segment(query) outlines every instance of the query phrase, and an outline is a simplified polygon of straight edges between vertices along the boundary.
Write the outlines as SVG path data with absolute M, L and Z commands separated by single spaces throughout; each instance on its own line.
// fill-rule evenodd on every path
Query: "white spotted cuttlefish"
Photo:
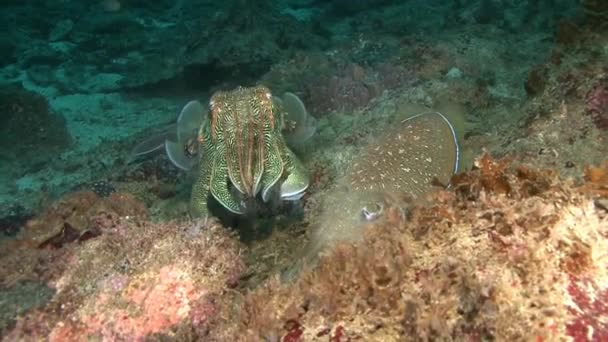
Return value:
M 318 223 L 304 252 L 307 260 L 314 258 L 320 250 L 332 242 L 356 239 L 362 236 L 362 226 L 382 216 L 386 198 L 391 195 L 399 195 L 415 200 L 440 186 L 448 187 L 451 178 L 458 170 L 460 152 L 455 129 L 448 119 L 443 114 L 436 112 L 428 112 L 413 116 L 398 123 L 375 142 L 366 147 L 355 159 L 346 174 L 323 200 L 323 210 L 318 217 Z

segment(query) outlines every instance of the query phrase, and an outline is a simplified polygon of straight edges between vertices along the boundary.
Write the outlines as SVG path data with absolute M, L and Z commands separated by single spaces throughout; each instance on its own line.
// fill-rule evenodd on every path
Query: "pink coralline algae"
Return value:
M 131 281 L 122 293 L 118 305 L 113 293 L 114 289 L 109 287 L 97 295 L 95 301 L 90 308 L 83 308 L 78 329 L 69 323 L 58 324 L 49 337 L 51 341 L 63 341 L 77 330 L 84 336 L 99 336 L 104 340 L 113 340 L 118 337 L 136 341 L 142 340 L 149 335 L 162 332 L 176 325 L 190 316 L 192 306 L 205 292 L 198 289 L 187 273 L 174 265 L 167 265 L 156 271 L 149 272 Z M 136 307 L 138 310 L 128 310 L 130 306 Z
M 154 224 L 144 220 L 125 220 L 121 231 L 110 227 L 97 237 L 85 243 L 69 244 L 57 249 L 31 249 L 34 257 L 43 252 L 51 253 L 65 251 L 70 254 L 60 254 L 53 259 L 53 263 L 61 264 L 60 268 L 43 268 L 49 262 L 33 267 L 41 276 L 32 271 L 30 277 L 34 281 L 43 282 L 56 290 L 54 296 L 42 306 L 17 318 L 13 327 L 6 331 L 0 331 L 1 341 L 31 341 L 35 340 L 56 341 L 141 341 L 158 338 L 172 338 L 179 335 L 175 340 L 196 340 L 207 333 L 219 317 L 218 310 L 231 296 L 225 296 L 228 281 L 234 288 L 244 269 L 244 264 L 240 258 L 241 246 L 232 233 L 213 221 L 180 223 L 170 222 Z M 205 225 L 197 235 L 184 233 L 194 225 Z M 7 276 L 19 280 L 18 276 L 7 272 Z M 3 264 L 11 265 L 16 262 L 9 260 Z M 30 262 L 35 263 L 35 258 L 29 258 Z
M 586 104 L 586 111 L 592 116 L 593 120 L 597 127 L 603 130 L 608 129 L 608 89 L 605 85 L 598 84 L 591 89 L 588 93 L 585 100 Z
M 568 287 L 568 292 L 574 305 L 569 307 L 569 313 L 575 317 L 567 326 L 566 330 L 568 335 L 573 338 L 574 342 L 593 341 L 608 341 L 608 288 L 601 288 L 595 281 L 588 279 L 579 279 L 572 277 L 570 285 Z

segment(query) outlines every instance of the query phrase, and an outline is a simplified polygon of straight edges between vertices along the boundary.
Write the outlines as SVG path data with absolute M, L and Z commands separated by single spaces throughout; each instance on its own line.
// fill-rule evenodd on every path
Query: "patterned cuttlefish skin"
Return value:
M 266 202 L 272 191 L 286 182 L 294 183 L 296 188 L 305 189 L 308 183 L 308 175 L 302 164 L 287 146 L 281 132 L 285 118 L 279 104 L 273 99 L 269 89 L 263 86 L 247 88 L 240 87 L 230 91 L 218 91 L 211 97 L 208 118 L 201 126 L 198 136 L 201 149 L 201 157 L 198 173 L 198 178 L 193 185 L 189 211 L 193 217 L 206 217 L 210 215 L 207 204 L 209 193 L 228 210 L 237 214 L 244 213 L 243 199 L 256 197 L 261 191 L 262 197 Z
M 438 188 L 449 186 L 450 179 L 458 170 L 460 151 L 455 130 L 450 122 L 442 113 L 428 112 L 413 116 L 394 124 L 372 143 L 361 150 L 359 154 L 355 157 L 343 178 L 339 179 L 332 190 L 323 199 L 323 209 L 318 215 L 317 219 L 319 223 L 312 232 L 309 243 L 304 250 L 305 255 L 304 260 L 313 260 L 320 250 L 337 241 L 352 241 L 362 237 L 363 226 L 382 217 L 384 208 L 397 198 L 406 198 L 411 201 L 419 201 L 426 194 Z

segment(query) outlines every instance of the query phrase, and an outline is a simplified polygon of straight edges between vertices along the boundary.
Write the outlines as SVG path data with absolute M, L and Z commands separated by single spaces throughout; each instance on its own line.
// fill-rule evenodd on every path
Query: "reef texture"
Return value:
M 475 129 L 468 133 L 468 144 L 484 147 L 495 156 L 517 155 L 517 161 L 557 170 L 562 176 L 579 177 L 583 174 L 585 165 L 602 163 L 608 153 L 608 70 L 605 61 L 608 56 L 608 51 L 604 48 L 608 42 L 606 31 L 590 25 L 581 25 L 566 20 L 556 27 L 555 37 L 557 44 L 551 47 L 550 55 L 541 63 L 529 69 L 527 79 L 524 84 L 529 98 L 518 109 L 512 108 L 502 111 L 502 115 L 507 118 L 520 117 L 508 124 L 498 124 L 499 115 L 493 115 L 489 120 L 496 120 L 496 134 L 483 133 L 487 128 L 481 130 Z M 500 113 L 500 109 L 488 109 L 483 114 Z
M 208 341 L 483 340 L 608 340 L 608 290 L 606 249 L 608 229 L 608 163 L 594 168 L 607 156 L 608 91 L 606 61 L 606 1 L 582 0 L 583 17 L 575 17 L 577 0 L 546 0 L 503 3 L 502 9 L 493 1 L 388 4 L 384 1 L 286 1 L 291 4 L 278 9 L 269 1 L 118 2 L 122 9 L 102 9 L 97 2 L 42 2 L 37 5 L 10 0 L 1 16 L 2 75 L 29 89 L 7 88 L 4 106 L 20 136 L 26 143 L 16 147 L 12 135 L 5 135 L 0 159 L 35 151 L 49 162 L 0 163 L 0 174 L 9 175 L 0 192 L 4 209 L 16 200 L 26 209 L 1 215 L 0 228 L 17 238 L 0 241 L 0 334 L 3 340 L 204 340 Z M 314 269 L 304 270 L 288 284 L 267 276 L 279 266 L 293 265 L 297 247 L 304 246 L 307 221 L 246 248 L 216 221 L 150 223 L 151 218 L 185 217 L 187 200 L 179 173 L 163 157 L 125 168 L 124 159 L 142 130 L 172 121 L 177 103 L 171 96 L 251 82 L 261 78 L 276 94 L 287 90 L 299 94 L 320 124 L 312 146 L 302 147 L 302 161 L 311 173 L 310 194 L 304 197 L 308 222 L 318 220 L 318 199 L 340 179 L 365 141 L 405 114 L 438 108 L 445 99 L 457 102 L 442 112 L 461 107 L 468 124 L 462 147 L 477 154 L 484 148 L 496 157 L 514 155 L 512 162 L 481 157 L 474 170 L 455 177 L 453 191 L 432 192 L 422 206 L 404 208 L 398 198 L 388 198 L 382 217 L 362 230 L 363 239 L 329 248 Z M 93 190 L 73 193 L 53 204 L 49 199 L 86 183 Z M 147 96 L 133 97 L 112 91 L 141 90 Z M 48 147 L 62 153 L 42 153 L 39 147 Z M 556 176 L 580 179 L 579 186 Z M 28 126 L 17 126 L 23 118 L 32 118 Z M 49 105 L 30 92 L 46 95 Z M 525 165 L 553 170 L 535 172 Z M 53 113 L 66 117 L 66 126 Z
M 477 160 L 475 170 L 454 177 L 454 191 L 441 191 L 430 194 L 430 205 L 414 208 L 405 219 L 399 207 L 389 208 L 384 219 L 369 227 L 363 240 L 356 244 L 342 244 L 323 256 L 317 267 L 304 273 L 291 284 L 282 284 L 278 279 L 270 280 L 232 307 L 235 318 L 218 339 L 232 337 L 241 340 L 321 341 L 478 340 L 524 340 L 551 341 L 571 337 L 575 341 L 598 341 L 608 339 L 608 261 L 605 248 L 608 237 L 608 212 L 606 206 L 608 195 L 608 163 L 602 168 L 588 168 L 584 186 L 576 187 L 559 179 L 554 172 L 536 171 L 524 166 L 515 167 L 505 160 L 495 161 L 486 155 Z
M 325 39 L 313 33 L 308 23 L 298 22 L 293 16 L 280 14 L 281 8 L 271 1 L 231 1 L 217 3 L 206 0 L 159 2 L 152 4 L 123 1 L 98 1 L 90 3 L 33 4 L 8 6 L 1 16 L 7 37 L 0 43 L 7 48 L 3 53 L 8 61 L 14 61 L 39 86 L 55 86 L 62 92 L 92 93 L 103 92 L 154 84 L 163 80 L 177 80 L 193 86 L 206 86 L 217 81 L 231 82 L 238 78 L 249 78 L 261 74 L 271 63 L 288 53 L 285 47 L 314 48 L 324 44 Z M 100 4 L 117 3 L 118 8 L 108 8 Z M 73 17 L 72 13 L 83 13 L 87 19 Z M 18 43 L 27 40 L 28 44 Z
M 171 223 L 154 224 L 145 220 L 145 213 L 140 212 L 141 205 L 126 194 L 114 193 L 102 200 L 92 193 L 76 193 L 61 201 L 52 209 L 29 222 L 17 240 L 3 245 L 0 257 L 0 287 L 3 293 L 20 292 L 30 284 L 52 289 L 54 296 L 45 302 L 32 304 L 36 309 L 19 318 L 0 322 L 0 331 L 4 341 L 29 340 L 70 341 L 95 339 L 108 340 L 139 340 L 159 334 L 170 337 L 172 329 L 185 328 L 179 333 L 205 335 L 206 326 L 220 317 L 216 313 L 219 300 L 223 292 L 235 285 L 243 268 L 238 240 L 216 223 L 209 221 L 185 224 Z M 53 227 L 56 222 L 64 222 L 58 233 Z M 69 227 L 88 227 L 85 233 Z M 24 308 L 16 308 L 15 313 L 26 313 Z M 12 306 L 25 306 L 20 301 Z M 95 234 L 90 233 L 95 226 Z
M 429 194 L 426 204 L 408 208 L 406 216 L 397 201 L 389 204 L 382 216 L 364 229 L 364 238 L 356 243 L 339 243 L 324 253 L 315 268 L 303 270 L 290 284 L 272 276 L 248 292 L 241 291 L 243 279 L 252 276 L 241 261 L 248 252 L 233 235 L 213 221 L 153 224 L 147 221 L 136 200 L 118 191 L 103 199 L 91 192 L 75 193 L 27 224 L 17 240 L 1 246 L 0 263 L 2 293 L 12 293 L 19 288 L 43 288 L 46 295 L 14 310 L 17 319 L 5 319 L 0 327 L 5 341 L 46 339 L 52 341 L 99 339 L 104 340 L 160 340 L 259 341 L 341 341 L 358 339 L 368 341 L 426 340 L 557 340 L 568 336 L 577 341 L 608 339 L 608 261 L 605 247 L 608 242 L 608 165 L 587 168 L 583 185 L 561 180 L 554 171 L 538 171 L 484 155 L 475 162 L 474 170 L 453 177 L 453 191 L 441 190 Z M 86 232 L 74 235 L 64 227 L 68 224 L 78 227 L 98 227 L 97 235 L 82 238 Z M 41 222 L 63 222 L 63 230 L 46 232 Z

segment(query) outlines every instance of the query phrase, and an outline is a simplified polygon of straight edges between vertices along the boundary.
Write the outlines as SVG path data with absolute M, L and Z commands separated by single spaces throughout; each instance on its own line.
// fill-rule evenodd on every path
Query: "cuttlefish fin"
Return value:
M 459 140 L 458 135 L 459 135 L 456 129 L 452 123 L 447 117 L 447 116 L 439 112 L 423 112 L 408 118 L 402 121 L 403 124 L 409 121 L 415 121 L 415 119 L 423 117 L 434 117 L 438 118 L 441 123 L 445 125 L 444 132 L 445 135 L 449 136 L 449 138 L 444 139 L 446 147 L 448 147 L 452 152 L 453 164 L 453 170 L 452 174 L 457 174 L 459 170 L 460 160 L 460 147 L 458 141 Z M 442 183 L 439 179 L 435 179 L 434 182 L 438 182 Z M 450 186 L 449 182 L 445 184 L 446 188 Z M 437 125 L 436 128 L 438 131 L 440 125 Z
M 183 108 L 178 117 L 177 122 L 177 136 L 179 141 L 185 141 L 197 135 L 200 127 L 203 122 L 205 115 L 206 110 L 203 106 L 199 101 L 194 100 L 187 103 Z
M 197 163 L 200 158 L 199 152 L 200 148 L 197 138 L 200 127 L 203 123 L 205 110 L 202 104 L 198 101 L 189 101 L 183 108 L 178 117 L 176 125 L 175 139 L 166 139 L 164 143 L 165 150 L 169 158 L 174 165 L 183 170 L 189 170 Z
M 186 147 L 182 144 L 168 140 L 166 140 L 164 144 L 166 154 L 171 162 L 177 167 L 183 170 L 187 171 L 191 169 L 195 165 L 199 159 L 195 156 L 191 157 L 186 152 Z
M 283 132 L 283 135 L 287 143 L 292 146 L 302 144 L 311 138 L 316 131 L 317 125 L 317 120 L 307 112 L 304 104 L 298 96 L 290 92 L 284 93 L 280 102 L 286 114 Z
M 141 142 L 135 146 L 132 150 L 130 154 L 130 161 L 132 161 L 145 156 L 161 150 L 164 146 L 165 141 L 169 139 L 176 140 L 176 125 L 172 124 L 161 132 L 152 135 Z

